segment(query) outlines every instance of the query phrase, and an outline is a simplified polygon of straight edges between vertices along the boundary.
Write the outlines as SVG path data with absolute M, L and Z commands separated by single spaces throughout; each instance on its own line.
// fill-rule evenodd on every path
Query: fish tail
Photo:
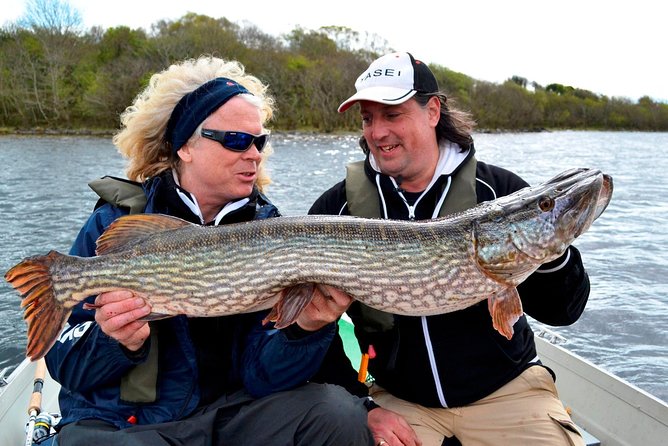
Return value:
M 284 328 L 292 324 L 303 310 L 311 301 L 313 297 L 315 286 L 313 283 L 301 283 L 282 290 L 280 298 L 271 311 L 263 321 L 263 323 L 271 322 L 275 322 L 275 328 L 280 329 Z
M 50 268 L 56 259 L 63 255 L 51 250 L 47 255 L 28 258 L 10 269 L 5 275 L 5 279 L 22 295 L 21 307 L 24 311 L 24 318 L 28 326 L 28 340 L 26 354 L 33 361 L 43 358 L 55 342 L 59 334 L 62 330 L 71 311 L 62 304 L 55 296 Z
M 489 297 L 488 302 L 488 306 L 492 319 L 494 328 L 509 340 L 511 339 L 514 333 L 513 327 L 522 315 L 523 311 L 521 301 L 517 289 L 513 287 Z

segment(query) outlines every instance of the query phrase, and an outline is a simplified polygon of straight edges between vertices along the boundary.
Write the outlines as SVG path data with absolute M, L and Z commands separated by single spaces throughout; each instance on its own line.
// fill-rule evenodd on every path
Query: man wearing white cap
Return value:
M 319 376 L 322 381 L 340 384 L 359 396 L 370 395 L 373 399 L 367 403 L 369 425 L 378 445 L 497 445 L 501 444 L 582 445 L 583 440 L 558 397 L 552 371 L 543 365 L 537 355 L 532 331 L 524 315 L 514 326 L 514 336 L 509 340 L 495 331 L 485 302 L 457 312 L 433 316 L 411 317 L 380 312 L 356 302 L 348 309 L 362 351 L 375 353 L 368 366 L 375 383 L 369 387 L 357 382 L 343 351 L 341 338 L 335 338 Z M 435 218 L 470 208 L 481 202 L 507 195 L 529 185 L 513 172 L 475 160 L 472 135 L 474 124 L 469 115 L 451 107 L 428 66 L 408 53 L 391 53 L 376 59 L 355 83 L 356 93 L 338 107 L 341 113 L 359 102 L 363 131 L 360 143 L 367 157 L 364 161 L 347 165 L 347 177 L 324 193 L 311 207 L 309 214 L 338 214 L 390 219 L 417 220 Z M 577 249 L 571 245 L 560 259 L 542 266 L 518 288 L 525 312 L 541 322 L 552 325 L 570 325 L 581 316 L 589 295 L 589 281 Z

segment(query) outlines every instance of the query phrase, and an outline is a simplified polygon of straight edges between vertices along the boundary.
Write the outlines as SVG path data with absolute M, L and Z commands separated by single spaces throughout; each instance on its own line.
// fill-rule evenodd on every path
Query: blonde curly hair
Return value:
M 174 168 L 178 173 L 180 161 L 178 156 L 174 156 L 165 136 L 168 121 L 173 110 L 181 98 L 212 79 L 223 77 L 236 81 L 261 101 L 260 111 L 263 127 L 272 118 L 274 111 L 274 100 L 268 93 L 268 87 L 254 76 L 246 74 L 244 66 L 236 61 L 228 61 L 212 56 L 202 56 L 196 59 L 189 59 L 173 65 L 151 77 L 148 86 L 138 94 L 134 101 L 121 115 L 121 129 L 113 136 L 113 143 L 121 154 L 127 159 L 126 174 L 129 179 L 141 182 L 166 170 Z M 266 158 L 273 152 L 270 142 L 262 152 L 262 159 L 258 168 L 257 187 L 261 192 L 270 182 L 269 174 L 264 167 Z M 190 137 L 190 143 L 199 138 L 199 129 Z

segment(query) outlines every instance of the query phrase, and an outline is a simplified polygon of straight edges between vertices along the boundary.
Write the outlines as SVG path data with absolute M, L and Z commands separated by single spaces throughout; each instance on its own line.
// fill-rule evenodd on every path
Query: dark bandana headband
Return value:
M 239 94 L 251 94 L 248 90 L 233 80 L 221 77 L 209 81 L 182 97 L 173 110 L 168 122 L 165 136 L 167 141 L 171 142 L 173 154 L 177 152 L 189 139 L 197 128 L 207 117 L 233 97 Z

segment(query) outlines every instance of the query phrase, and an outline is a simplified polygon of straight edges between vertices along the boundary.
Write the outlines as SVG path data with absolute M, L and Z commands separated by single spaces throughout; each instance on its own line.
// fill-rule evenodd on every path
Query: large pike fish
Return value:
M 412 316 L 430 315 L 460 310 L 488 298 L 493 327 L 509 339 L 522 310 L 516 287 L 541 265 L 561 256 L 576 237 L 584 233 L 609 204 L 613 188 L 611 177 L 597 170 L 575 169 L 561 173 L 549 181 L 479 205 L 465 212 L 435 220 L 412 222 L 337 216 L 286 217 L 206 228 L 167 216 L 146 214 L 123 217 L 115 221 L 97 241 L 97 257 L 79 258 L 52 251 L 46 255 L 28 258 L 9 270 L 4 277 L 24 296 L 21 303 L 28 326 L 27 354 L 33 361 L 45 355 L 64 326 L 72 308 L 87 297 L 111 290 L 128 289 L 147 300 L 153 312 L 149 319 L 181 314 L 192 316 L 219 316 L 273 308 L 269 318 L 280 328 L 291 324 L 311 299 L 314 287 L 323 284 L 340 288 L 359 301 L 378 310 Z

